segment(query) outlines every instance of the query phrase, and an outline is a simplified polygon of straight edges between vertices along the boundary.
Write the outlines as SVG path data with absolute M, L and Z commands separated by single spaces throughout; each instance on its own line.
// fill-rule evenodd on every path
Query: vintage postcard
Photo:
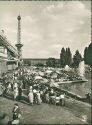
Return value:
M 91 26 L 91 0 L 29 0 L 8 0 L 0 0 L 0 125 L 9 125 L 48 124 L 91 124 L 92 122 L 91 114 L 92 98 L 91 94 L 92 88 L 92 55 Z

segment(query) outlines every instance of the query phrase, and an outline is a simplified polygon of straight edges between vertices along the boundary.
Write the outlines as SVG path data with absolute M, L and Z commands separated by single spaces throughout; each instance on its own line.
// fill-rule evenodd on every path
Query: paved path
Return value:
M 84 124 L 84 122 L 79 118 L 75 116 L 74 115 L 72 112 L 67 109 L 63 107 L 53 105 L 45 104 L 44 103 L 40 105 L 36 105 L 32 106 L 18 102 L 19 105 L 23 114 L 22 123 L 27 124 Z M 12 116 L 11 114 L 14 104 L 17 101 L 14 101 L 4 98 L 0 97 L 0 111 L 8 113 L 11 120 Z

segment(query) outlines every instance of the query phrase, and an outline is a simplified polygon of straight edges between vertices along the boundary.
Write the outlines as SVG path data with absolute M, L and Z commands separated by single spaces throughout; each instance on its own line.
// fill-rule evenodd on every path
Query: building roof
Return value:
M 49 58 L 23 58 L 23 60 L 47 60 Z M 58 60 L 60 59 L 55 59 Z

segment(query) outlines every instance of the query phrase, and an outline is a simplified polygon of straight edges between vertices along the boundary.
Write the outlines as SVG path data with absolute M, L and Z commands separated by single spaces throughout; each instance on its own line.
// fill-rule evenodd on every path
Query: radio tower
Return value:
M 18 58 L 20 62 L 22 58 L 22 49 L 21 49 L 23 45 L 21 43 L 21 18 L 20 14 L 17 18 L 18 22 L 18 26 L 17 39 L 17 44 L 15 45 L 17 48 L 18 54 Z

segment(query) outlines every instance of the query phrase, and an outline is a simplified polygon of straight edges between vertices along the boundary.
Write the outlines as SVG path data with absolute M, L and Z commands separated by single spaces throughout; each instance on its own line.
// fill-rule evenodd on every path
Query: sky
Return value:
M 17 42 L 17 17 L 20 13 L 21 17 L 21 41 L 23 45 L 22 52 L 23 59 L 24 58 L 48 58 L 50 57 L 59 58 L 62 47 L 67 48 L 65 47 L 70 47 L 72 54 L 74 55 L 76 50 L 78 49 L 83 56 L 84 48 L 90 44 L 91 38 L 91 1 L 83 1 L 85 2 L 79 1 L 11 1 L 3 2 L 5 1 L 0 1 L 0 31 L 3 30 L 5 35 L 9 41 L 14 47 Z

